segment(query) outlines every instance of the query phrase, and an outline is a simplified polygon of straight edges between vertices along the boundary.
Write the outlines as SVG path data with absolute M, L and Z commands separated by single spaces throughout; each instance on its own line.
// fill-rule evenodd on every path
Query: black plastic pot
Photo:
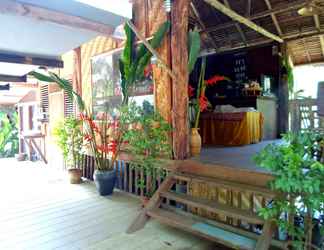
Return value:
M 111 195 L 113 192 L 115 186 L 116 178 L 117 180 L 116 174 L 116 170 L 105 171 L 95 170 L 94 175 L 93 174 L 95 184 L 97 188 L 98 192 L 101 196 Z

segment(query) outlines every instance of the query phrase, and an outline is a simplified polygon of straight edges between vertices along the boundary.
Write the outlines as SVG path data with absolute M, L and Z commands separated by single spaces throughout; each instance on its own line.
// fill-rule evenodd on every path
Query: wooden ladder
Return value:
M 235 249 L 258 250 L 264 250 L 269 249 L 270 245 L 286 250 L 285 243 L 272 239 L 275 229 L 275 225 L 270 221 L 265 221 L 253 212 L 233 207 L 210 200 L 200 198 L 196 198 L 187 194 L 172 192 L 172 188 L 177 181 L 184 181 L 188 182 L 195 181 L 206 183 L 216 182 L 223 187 L 228 188 L 235 188 L 244 191 L 252 191 L 256 193 L 272 195 L 271 191 L 265 188 L 256 187 L 249 185 L 224 181 L 206 177 L 187 174 L 179 172 L 174 172 L 169 175 L 162 183 L 149 202 L 130 226 L 126 233 L 132 233 L 144 227 L 149 218 L 153 218 L 164 224 L 181 229 L 207 239 L 230 247 Z M 226 224 L 210 220 L 176 208 L 169 206 L 164 203 L 165 200 L 171 200 L 192 208 L 201 208 L 207 211 L 238 219 L 243 220 L 251 224 L 263 225 L 262 235 L 260 235 Z

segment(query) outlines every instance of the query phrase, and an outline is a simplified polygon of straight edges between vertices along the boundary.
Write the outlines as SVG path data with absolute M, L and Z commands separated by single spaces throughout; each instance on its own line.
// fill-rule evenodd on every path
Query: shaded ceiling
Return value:
M 324 11 L 316 14 L 317 15 L 303 16 L 299 15 L 297 11 L 311 1 L 301 0 L 220 0 L 220 2 L 229 8 L 268 31 L 278 36 L 287 42 L 287 51 L 291 57 L 294 65 L 313 63 L 320 62 L 324 62 Z M 203 0 L 191 0 L 190 22 L 191 26 L 198 27 L 204 39 L 204 47 L 206 51 L 222 52 L 237 49 L 266 44 L 274 41 L 249 28 L 243 24 L 234 21 L 230 18 L 214 8 Z M 311 0 L 322 7 L 324 0 Z

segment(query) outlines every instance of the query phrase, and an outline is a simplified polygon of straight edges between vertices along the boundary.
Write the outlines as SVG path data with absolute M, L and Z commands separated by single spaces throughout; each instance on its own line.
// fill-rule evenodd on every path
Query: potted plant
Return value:
M 120 122 L 120 119 L 112 118 L 108 113 L 99 120 L 94 121 L 91 116 L 85 113 L 81 113 L 80 116 L 84 123 L 84 129 L 85 133 L 84 137 L 86 144 L 91 152 L 91 154 L 94 158 L 95 162 L 94 181 L 100 195 L 112 195 L 117 176 L 116 175 L 115 163 L 118 159 L 118 155 L 120 151 L 122 143 L 124 131 L 128 129 L 127 125 Z M 114 131 L 112 133 L 108 133 L 109 129 Z
M 82 126 L 82 122 L 78 119 L 71 117 L 67 117 L 69 118 L 65 118 L 63 122 L 59 122 L 55 127 L 53 133 L 56 139 L 56 142 L 62 152 L 65 163 L 68 169 L 69 179 L 71 184 L 76 184 L 81 183 L 82 172 L 82 168 L 80 165 L 81 153 L 83 141 Z
M 226 81 L 230 80 L 227 77 L 216 75 L 206 80 L 205 81 L 206 61 L 206 57 L 203 57 L 201 61 L 201 65 L 199 78 L 196 91 L 191 85 L 188 85 L 188 93 L 190 100 L 191 111 L 190 114 L 191 125 L 190 144 L 190 148 L 192 156 L 196 156 L 200 154 L 202 142 L 201 141 L 201 137 L 199 133 L 199 121 L 201 112 L 207 110 L 210 104 L 205 94 L 207 86 L 212 86 L 218 83 L 218 82 L 226 80 Z
M 315 157 L 314 152 L 319 152 L 320 148 L 320 142 L 323 136 L 310 132 L 304 132 L 302 133 L 289 133 L 284 136 L 284 143 L 269 145 L 256 156 L 255 160 L 258 165 L 267 169 L 273 173 L 274 178 L 269 184 L 272 190 L 285 194 L 272 201 L 271 205 L 258 211 L 266 219 L 270 219 L 274 220 L 281 230 L 286 233 L 291 243 L 293 249 L 314 249 L 319 248 L 319 242 L 322 240 L 315 237 L 320 235 L 319 230 L 322 226 L 318 222 L 322 220 L 324 209 L 324 165 Z

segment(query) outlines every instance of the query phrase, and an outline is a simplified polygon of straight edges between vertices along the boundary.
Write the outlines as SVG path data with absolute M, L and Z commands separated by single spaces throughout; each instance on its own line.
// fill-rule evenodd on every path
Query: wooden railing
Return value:
M 134 167 L 128 162 L 125 160 L 120 160 L 116 162 L 115 167 L 117 174 L 117 179 L 116 188 L 125 192 L 140 196 L 147 195 L 154 192 L 160 185 L 163 180 L 167 174 L 168 170 L 162 169 L 156 169 L 148 174 L 142 169 Z M 93 181 L 93 175 L 95 168 L 95 163 L 93 157 L 84 154 L 82 161 L 83 171 L 83 177 Z
M 298 99 L 290 100 L 289 105 L 289 125 L 291 131 L 296 132 L 308 129 L 309 130 L 323 130 L 324 123 L 322 118 L 321 120 L 319 116 L 318 117 L 318 112 L 317 99 L 306 98 L 304 99 Z

